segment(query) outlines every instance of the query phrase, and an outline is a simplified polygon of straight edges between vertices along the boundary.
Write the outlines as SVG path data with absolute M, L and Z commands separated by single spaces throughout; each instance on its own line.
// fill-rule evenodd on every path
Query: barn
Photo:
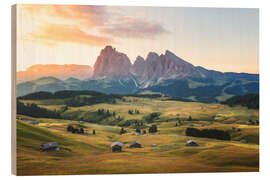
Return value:
M 132 142 L 134 143 L 131 143 L 129 147 L 132 148 L 141 148 L 142 146 L 140 142 L 136 141 Z
M 114 152 L 121 152 L 122 150 L 123 144 L 120 142 L 115 142 L 111 144 L 111 151 Z
M 50 143 L 43 144 L 40 146 L 40 150 L 43 151 L 48 151 L 46 152 L 55 151 L 59 150 L 59 146 L 57 142 L 48 142 Z

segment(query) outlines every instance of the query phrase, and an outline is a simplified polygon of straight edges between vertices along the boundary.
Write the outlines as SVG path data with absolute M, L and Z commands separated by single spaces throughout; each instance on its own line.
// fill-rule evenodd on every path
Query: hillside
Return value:
M 193 101 L 204 102 L 220 102 L 225 100 L 233 96 L 237 95 L 241 95 L 251 93 L 259 93 L 258 82 L 252 77 L 241 79 L 239 78 L 236 82 L 232 80 L 222 80 L 214 82 L 209 80 L 184 79 L 180 80 L 170 80 L 162 81 L 157 85 L 145 88 L 138 88 L 133 80 L 121 80 L 115 81 L 99 80 L 95 80 L 81 81 L 77 79 L 69 79 L 65 81 L 60 80 L 52 77 L 46 77 L 36 80 L 18 84 L 16 88 L 17 88 L 17 97 L 29 94 L 30 93 L 42 91 L 55 92 L 63 90 L 83 90 L 98 91 L 103 93 L 112 94 L 153 94 L 158 93 L 175 98 L 180 98 L 189 99 Z
M 28 96 L 24 99 L 19 100 L 26 104 L 35 104 L 40 107 L 52 111 L 61 112 L 61 119 L 28 116 L 17 114 L 17 150 L 18 154 L 17 165 L 19 175 L 36 175 L 85 174 L 95 174 L 99 172 L 107 174 L 115 174 L 127 172 L 132 173 L 144 173 L 157 172 L 161 173 L 188 172 L 221 172 L 258 171 L 259 163 L 259 125 L 247 125 L 248 120 L 258 121 L 258 110 L 239 106 L 235 107 L 218 104 L 209 104 L 194 102 L 185 102 L 166 99 L 166 97 L 157 97 L 153 98 L 128 96 L 117 98 L 115 103 L 100 103 L 75 107 L 69 106 L 63 110 L 66 98 L 52 99 L 47 95 L 56 95 L 43 93 L 42 98 L 38 100 L 37 96 Z M 221 131 L 225 131 L 230 134 L 231 141 L 218 140 L 211 138 L 203 138 L 186 136 L 185 131 L 190 127 L 198 129 L 217 129 Z M 39 145 L 48 142 L 58 142 L 60 150 L 55 152 L 39 152 Z M 123 152 L 117 153 L 111 152 L 110 145 L 117 140 L 124 144 Z M 86 134 L 79 134 L 67 132 L 67 125 L 83 127 Z M 194 139 L 199 145 L 198 147 L 190 147 L 185 145 L 188 139 Z M 128 148 L 133 141 L 138 141 L 143 144 L 143 148 Z M 153 125 L 157 125 L 158 132 L 149 134 L 148 129 Z M 146 130 L 146 134 L 135 134 L 138 127 L 141 131 Z M 30 125 L 26 120 L 40 122 L 36 125 Z M 80 95 L 77 91 L 76 97 L 83 99 L 87 95 Z M 125 129 L 126 133 L 121 135 L 119 133 L 122 127 Z M 248 143 L 239 142 L 244 138 Z M 188 120 L 191 115 L 193 120 Z M 50 98 L 45 99 L 45 95 Z M 95 134 L 91 133 L 95 130 Z
M 232 97 L 228 99 L 225 101 L 221 102 L 222 104 L 226 104 L 230 106 L 234 106 L 239 105 L 247 107 L 250 109 L 259 109 L 259 95 L 257 94 L 246 94 L 248 95 L 236 96 Z
M 108 95 L 100 93 L 88 91 L 60 91 L 55 93 L 42 92 L 40 93 L 35 93 L 19 98 L 19 101 L 26 104 L 35 104 L 42 108 L 46 108 L 51 111 L 56 113 L 60 118 L 65 119 L 90 122 L 93 123 L 109 125 L 128 126 L 136 121 L 140 121 L 147 122 L 146 118 L 150 114 L 155 112 L 160 113 L 158 121 L 162 122 L 167 120 L 172 121 L 176 120 L 180 118 L 185 120 L 192 116 L 193 120 L 200 121 L 210 121 L 217 120 L 218 122 L 231 123 L 246 124 L 250 121 L 254 122 L 258 121 L 258 110 L 249 109 L 245 107 L 230 107 L 220 104 L 209 104 L 194 102 L 185 102 L 172 99 L 168 97 L 162 97 L 158 95 L 140 95 L 136 96 L 132 95 Z M 139 113 L 135 113 L 135 109 L 139 111 Z M 134 113 L 129 113 L 130 109 Z M 41 117 L 46 117 L 43 114 Z

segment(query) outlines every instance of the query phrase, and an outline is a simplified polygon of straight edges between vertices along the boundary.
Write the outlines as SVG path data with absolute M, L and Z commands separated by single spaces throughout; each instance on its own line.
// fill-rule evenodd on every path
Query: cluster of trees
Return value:
M 235 96 L 230 98 L 225 101 L 221 102 L 221 104 L 226 104 L 230 106 L 240 105 L 248 107 L 250 109 L 259 109 L 259 94 L 246 94 L 248 95 Z
M 91 105 L 101 103 L 116 103 L 116 102 L 113 96 L 107 95 L 103 95 L 101 96 L 88 96 L 90 97 L 84 96 L 77 96 L 66 99 L 65 102 L 66 105 L 74 107 L 78 107 L 87 105 Z
M 17 114 L 25 115 L 34 117 L 51 118 L 56 118 L 60 119 L 61 118 L 60 113 L 56 111 L 52 111 L 44 108 L 42 108 L 35 104 L 25 104 L 17 100 Z
M 66 105 L 62 107 L 61 106 L 59 113 L 62 113 L 68 110 L 68 106 Z
M 82 127 L 78 128 L 74 128 L 72 125 L 68 125 L 67 127 L 67 131 L 72 133 L 83 134 L 85 133 L 84 129 Z M 96 133 L 95 129 L 93 129 L 92 134 L 95 135 Z
M 258 120 L 254 121 L 250 120 L 248 121 L 248 125 L 259 125 L 259 121 Z
M 69 125 L 67 127 L 67 131 L 70 132 L 80 134 L 84 134 L 84 129 L 82 127 L 78 128 L 74 128 L 73 126 Z
M 136 133 L 142 134 L 146 134 L 146 130 L 142 130 L 138 128 L 136 128 Z
M 157 128 L 157 126 L 156 125 L 152 125 L 149 129 L 149 133 L 154 133 L 158 131 Z M 145 129 L 144 129 L 137 128 L 135 129 L 136 133 L 142 134 L 146 134 L 147 133 Z M 127 131 L 122 127 L 120 131 L 120 135 L 125 134 Z
M 125 134 L 127 131 L 122 127 L 120 131 L 120 135 Z
M 105 103 L 103 102 L 110 103 L 116 103 L 116 98 L 120 97 L 116 95 L 109 95 L 98 92 L 92 91 L 78 91 L 66 90 L 64 91 L 59 91 L 54 93 L 48 92 L 38 92 L 29 94 L 18 98 L 18 99 L 27 100 L 33 100 L 52 99 L 65 99 L 65 103 L 67 106 L 76 107 L 87 105 L 91 105 L 99 103 Z
M 179 126 L 182 125 L 182 120 L 181 122 L 180 118 L 178 118 L 176 123 L 175 126 Z M 191 118 L 191 120 L 192 120 L 192 119 Z
M 197 137 L 210 138 L 222 140 L 231 140 L 231 138 L 229 132 L 221 130 L 213 129 L 202 129 L 202 130 L 194 128 L 187 128 L 186 131 L 186 135 L 189 136 Z
M 132 110 L 128 110 L 128 113 L 132 115 L 133 114 L 140 114 L 140 111 L 136 109 L 134 111 Z
M 119 115 L 116 119 L 118 120 L 116 121 L 121 121 L 125 119 L 123 118 Z
M 134 123 L 135 126 L 143 126 L 144 125 L 143 121 L 141 121 L 135 120 Z
M 158 119 L 161 114 L 162 113 L 157 112 L 153 112 L 155 113 L 152 113 L 148 115 L 145 116 L 144 119 L 147 123 L 153 123 L 154 121 L 154 120 Z
M 97 111 L 98 115 L 102 115 L 107 117 L 114 116 L 115 118 L 116 114 L 113 110 L 113 112 L 110 112 L 110 110 L 102 109 L 98 109 Z
M 107 95 L 102 93 L 93 91 L 79 91 L 65 90 L 63 91 L 58 91 L 54 93 L 50 92 L 44 92 L 44 91 L 32 93 L 26 95 L 21 97 L 19 97 L 19 99 L 28 100 L 33 100 L 50 99 L 62 99 L 69 98 L 81 95 L 99 96 L 102 96 Z
M 158 131 L 157 126 L 156 125 L 152 125 L 149 129 L 149 133 L 154 133 Z
M 123 127 L 127 127 L 131 125 L 131 121 L 129 120 L 125 120 L 127 121 L 122 121 L 118 123 L 118 126 Z
M 36 100 L 49 99 L 53 99 L 55 98 L 53 93 L 49 92 L 34 92 L 36 93 L 31 93 L 24 96 L 18 97 L 18 99 L 27 100 Z

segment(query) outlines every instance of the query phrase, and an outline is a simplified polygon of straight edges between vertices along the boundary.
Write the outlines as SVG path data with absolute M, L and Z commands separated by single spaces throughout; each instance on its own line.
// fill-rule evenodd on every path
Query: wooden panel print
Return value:
M 259 172 L 259 70 L 258 65 L 259 9 L 225 8 L 154 7 L 71 5 L 19 5 L 12 6 L 12 60 L 13 66 L 12 135 L 13 173 L 19 175 L 121 174 L 160 173 L 235 172 Z

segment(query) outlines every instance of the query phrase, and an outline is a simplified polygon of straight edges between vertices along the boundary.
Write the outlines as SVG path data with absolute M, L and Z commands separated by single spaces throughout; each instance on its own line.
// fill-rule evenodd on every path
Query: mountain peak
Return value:
M 67 82 L 80 82 L 80 80 L 76 78 L 71 77 L 65 80 Z
M 128 75 L 131 67 L 132 66 L 130 61 L 126 54 L 116 51 L 116 49 L 111 46 L 106 46 L 101 52 L 96 61 L 94 67 L 94 76 L 95 78 L 106 77 L 123 77 Z
M 149 52 L 147 56 L 146 61 L 153 61 L 159 59 L 159 55 L 157 53 L 153 52 Z
M 168 50 L 166 50 L 165 53 L 165 55 L 175 55 L 175 54 Z
M 135 61 L 134 64 L 144 62 L 145 61 L 143 57 L 139 56 L 137 56 Z
M 132 67 L 132 73 L 136 75 L 141 75 L 144 71 L 146 66 L 146 62 L 141 56 L 137 56 L 137 57 Z
M 110 45 L 108 45 L 104 47 L 106 48 L 102 49 L 107 52 L 112 52 L 117 50 Z

